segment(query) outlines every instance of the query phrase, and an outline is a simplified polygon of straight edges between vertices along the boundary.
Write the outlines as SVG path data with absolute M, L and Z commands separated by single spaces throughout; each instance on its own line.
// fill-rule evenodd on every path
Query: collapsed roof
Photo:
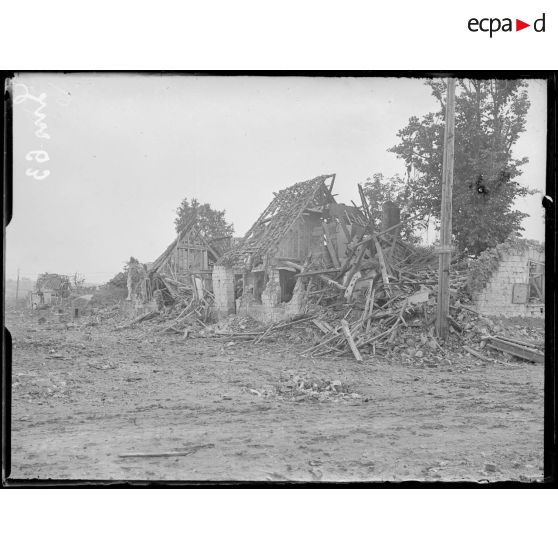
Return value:
M 205 247 L 214 260 L 217 260 L 221 255 L 220 249 L 217 242 L 208 242 L 205 237 L 196 225 L 197 218 L 194 215 L 186 224 L 179 233 L 175 239 L 155 261 L 150 265 L 149 270 L 151 272 L 158 272 L 164 265 L 172 254 L 174 250 L 177 246 L 188 234 L 192 233 L 195 238 L 199 241 L 201 245 Z
M 305 211 L 313 211 L 322 212 L 330 203 L 335 203 L 335 199 L 331 193 L 336 174 L 320 175 L 310 180 L 293 185 L 278 192 L 272 201 L 239 243 L 217 261 L 217 265 L 226 265 L 236 267 L 250 267 L 251 263 L 271 253 L 291 227 Z

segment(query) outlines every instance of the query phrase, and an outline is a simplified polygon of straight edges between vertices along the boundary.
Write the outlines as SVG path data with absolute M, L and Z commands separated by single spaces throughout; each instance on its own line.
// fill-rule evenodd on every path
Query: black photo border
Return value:
M 557 389 L 555 377 L 556 349 L 555 337 L 556 295 L 554 288 L 556 268 L 557 124 L 558 100 L 557 96 L 558 74 L 555 70 L 474 71 L 428 70 L 396 71 L 266 71 L 183 71 L 73 70 L 69 71 L 47 70 L 2 71 L 0 76 L 4 85 L 4 104 L 1 117 L 3 165 L 3 247 L 4 265 L 1 284 L 5 294 L 5 233 L 13 214 L 13 138 L 12 99 L 7 83 L 9 79 L 20 73 L 93 74 L 122 74 L 164 76 L 258 76 L 281 77 L 357 77 L 445 78 L 449 77 L 487 79 L 542 79 L 547 81 L 547 126 L 546 191 L 542 203 L 546 211 L 545 228 L 545 355 L 544 378 L 544 478 L 542 482 L 498 481 L 486 483 L 457 481 L 345 482 L 208 481 L 126 480 L 87 479 L 81 480 L 49 479 L 16 479 L 10 477 L 11 469 L 11 336 L 5 325 L 4 295 L 2 299 L 2 429 L 2 483 L 5 488 L 172 488 L 184 487 L 189 488 L 465 488 L 486 489 L 509 488 L 530 489 L 555 488 L 557 475 L 556 412 Z

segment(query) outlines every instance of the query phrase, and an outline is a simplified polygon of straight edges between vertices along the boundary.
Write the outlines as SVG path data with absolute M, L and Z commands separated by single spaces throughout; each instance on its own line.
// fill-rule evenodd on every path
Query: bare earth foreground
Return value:
M 95 479 L 371 481 L 542 480 L 543 430 L 543 366 L 519 363 L 513 366 L 484 366 L 473 358 L 465 365 L 421 369 L 390 366 L 371 356 L 361 365 L 347 357 L 311 359 L 299 356 L 303 346 L 271 341 L 256 345 L 249 342 L 228 343 L 217 339 L 183 339 L 177 335 L 148 335 L 139 329 L 115 330 L 111 325 L 68 329 L 62 324 L 38 324 L 36 316 L 14 312 L 7 315 L 7 326 L 13 335 L 12 418 L 12 479 Z M 319 397 L 289 396 L 291 386 L 302 378 L 319 384 L 341 382 L 346 393 L 324 392 Z M 124 454 L 182 452 L 188 455 L 145 457 L 120 457 Z

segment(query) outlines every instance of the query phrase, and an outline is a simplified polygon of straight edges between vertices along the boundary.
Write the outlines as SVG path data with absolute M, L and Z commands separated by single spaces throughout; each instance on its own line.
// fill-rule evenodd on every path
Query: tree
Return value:
M 79 272 L 75 272 L 74 276 L 72 278 L 72 285 L 73 289 L 77 292 L 79 292 L 83 289 L 85 282 L 85 277 L 82 276 L 77 273 Z
M 504 241 L 509 236 L 522 230 L 521 223 L 526 214 L 512 208 L 517 199 L 534 192 L 527 187 L 521 186 L 516 179 L 522 172 L 521 167 L 528 162 L 528 158 L 516 159 L 512 156 L 512 149 L 524 130 L 529 103 L 525 82 L 521 80 L 458 80 L 456 96 L 455 147 L 453 199 L 453 232 L 458 248 L 473 255 Z M 440 104 L 440 110 L 421 117 L 413 116 L 405 128 L 398 132 L 400 143 L 389 149 L 405 162 L 409 187 L 408 207 L 414 212 L 440 218 L 446 84 L 444 80 L 428 80 L 431 91 Z
M 382 215 L 382 209 L 385 202 L 390 201 L 398 205 L 401 212 L 401 219 L 404 220 L 411 217 L 410 196 L 409 182 L 397 175 L 390 178 L 385 178 L 381 173 L 377 173 L 371 178 L 367 178 L 365 182 L 361 184 L 371 212 L 374 228 L 377 232 L 381 229 Z M 418 241 L 415 229 L 415 223 L 412 219 L 402 223 L 400 231 L 402 239 L 413 243 Z
M 214 210 L 208 203 L 200 204 L 196 198 L 192 198 L 190 202 L 186 197 L 181 203 L 177 210 L 177 216 L 174 221 L 176 230 L 178 234 L 192 219 L 196 219 L 196 224 L 201 233 L 209 240 L 232 236 L 234 232 L 233 224 L 227 222 L 225 218 L 225 211 Z

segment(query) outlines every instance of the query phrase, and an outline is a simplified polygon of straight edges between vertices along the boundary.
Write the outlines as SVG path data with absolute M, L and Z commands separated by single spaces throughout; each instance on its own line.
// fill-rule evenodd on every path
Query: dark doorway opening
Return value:
M 297 278 L 295 277 L 296 273 L 292 271 L 280 269 L 279 272 L 280 277 L 281 297 L 281 302 L 289 302 L 292 298 Z

